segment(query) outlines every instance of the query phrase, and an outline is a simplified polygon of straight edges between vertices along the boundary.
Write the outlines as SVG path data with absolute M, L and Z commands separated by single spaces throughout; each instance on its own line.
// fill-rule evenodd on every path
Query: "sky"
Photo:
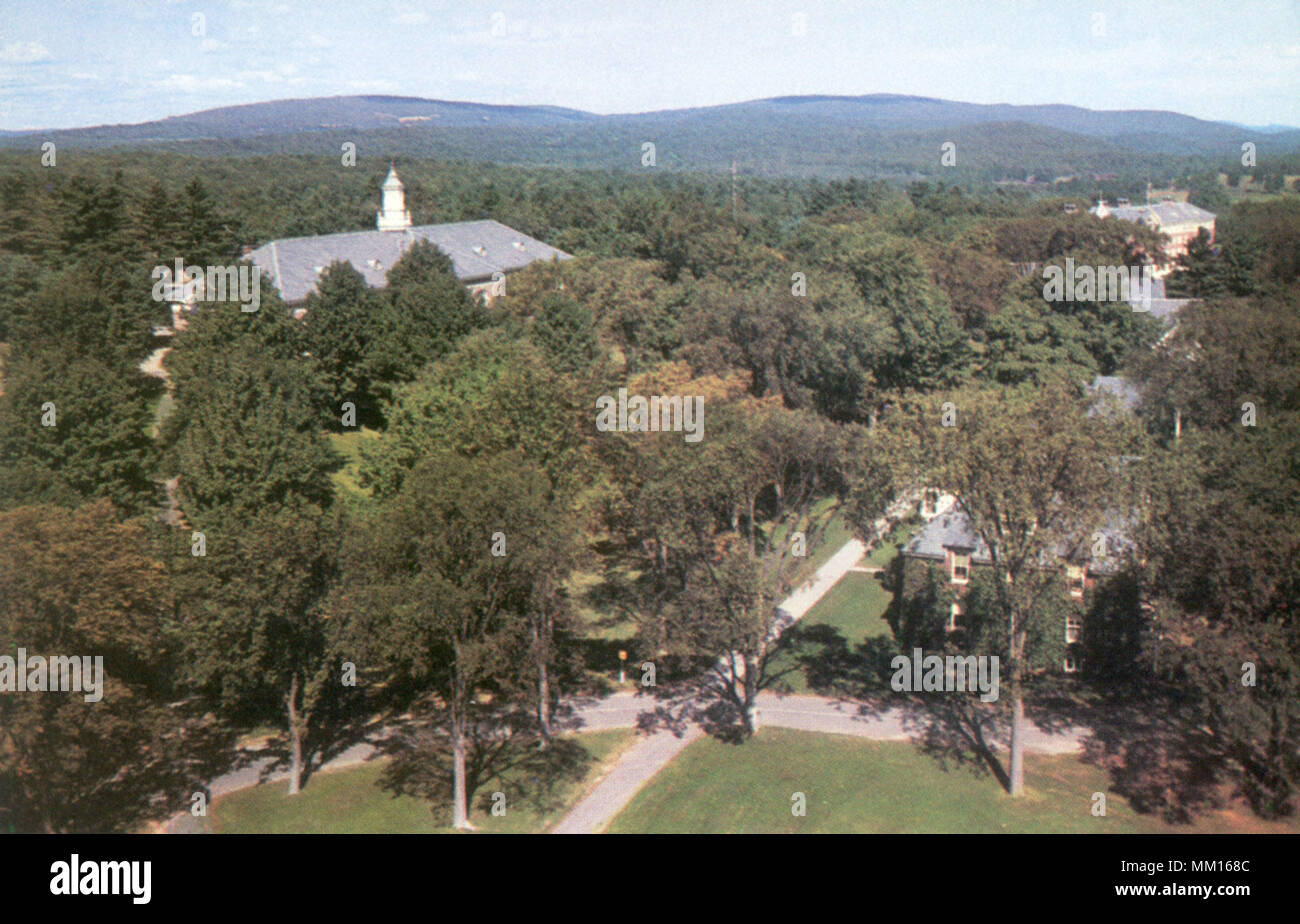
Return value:
M 287 98 L 361 94 L 388 94 L 502 104 L 548 104 L 606 113 L 712 105 L 778 95 L 900 93 L 984 103 L 1066 103 L 1097 109 L 1161 109 L 1250 125 L 1300 125 L 1300 0 L 1267 2 L 980 0 L 825 0 L 556 0 L 428 2 L 388 0 L 0 0 L 0 130 L 55 128 L 144 121 L 220 106 Z

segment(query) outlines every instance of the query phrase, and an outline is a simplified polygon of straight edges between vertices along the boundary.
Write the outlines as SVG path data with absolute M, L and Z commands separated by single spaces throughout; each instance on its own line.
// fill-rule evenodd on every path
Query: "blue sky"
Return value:
M 896 0 L 888 3 L 802 0 L 613 0 L 417 2 L 413 0 L 84 0 L 0 0 L 0 127 L 8 130 L 143 121 L 218 106 L 283 98 L 378 93 L 497 103 L 553 104 L 606 113 L 716 104 L 775 95 L 905 93 L 977 102 L 1068 103 L 1094 108 L 1152 108 L 1250 124 L 1300 124 L 1300 2 L 1051 2 L 1047 0 Z M 195 35 L 195 14 L 202 14 L 202 35 Z

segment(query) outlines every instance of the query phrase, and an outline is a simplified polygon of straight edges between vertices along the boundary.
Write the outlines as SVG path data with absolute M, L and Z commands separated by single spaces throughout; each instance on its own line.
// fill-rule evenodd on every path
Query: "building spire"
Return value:
M 382 186 L 382 208 L 377 217 L 377 228 L 381 231 L 402 231 L 410 228 L 412 224 L 409 210 L 405 208 L 404 193 L 404 186 L 396 172 L 394 164 L 390 160 L 390 171 Z

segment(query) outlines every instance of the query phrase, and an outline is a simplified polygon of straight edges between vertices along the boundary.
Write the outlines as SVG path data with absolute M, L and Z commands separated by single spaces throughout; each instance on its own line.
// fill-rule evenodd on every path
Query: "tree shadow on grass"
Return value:
M 900 653 L 893 637 L 871 637 L 850 648 L 848 641 L 839 630 L 826 625 L 799 626 L 790 633 L 789 644 L 797 656 L 810 688 L 821 695 L 833 697 L 856 706 L 858 716 L 865 720 L 878 719 L 890 714 L 899 714 L 903 728 L 919 751 L 937 760 L 945 771 L 952 764 L 992 774 L 1005 789 L 1010 785 L 1008 775 L 991 742 L 1003 731 L 995 709 L 979 704 L 897 692 L 891 688 L 892 660 Z
M 481 704 L 474 709 L 470 724 L 466 760 L 466 801 L 489 813 L 498 802 L 495 793 L 503 793 L 506 809 L 524 804 L 541 816 L 565 808 L 568 790 L 586 777 L 596 758 L 577 740 L 553 737 L 545 747 L 540 747 L 535 719 L 527 712 L 495 708 Z M 450 724 L 441 710 L 414 721 L 381 745 L 382 754 L 393 759 L 382 773 L 380 786 L 395 795 L 407 795 L 426 801 L 436 819 L 449 811 L 453 793 L 453 754 Z
M 356 690 L 346 688 L 335 701 L 323 705 L 312 718 L 304 743 L 302 785 L 305 789 L 313 775 L 328 763 L 359 744 L 372 744 L 401 728 L 402 720 L 377 718 L 392 711 L 385 698 L 371 698 Z M 240 764 L 245 767 L 254 762 L 261 762 L 260 783 L 277 772 L 288 770 L 291 758 L 288 734 L 282 730 L 259 751 L 243 755 Z
M 1233 777 L 1233 764 L 1221 744 L 1199 722 L 1193 707 L 1174 692 L 1154 686 L 1118 688 L 1102 694 L 1054 699 L 1048 713 L 1035 704 L 1030 714 L 1045 731 L 1065 725 L 1083 726 L 1091 730 L 1084 740 L 1083 761 L 1106 769 L 1113 790 L 1123 796 L 1139 814 L 1156 814 L 1170 824 L 1192 824 L 1199 813 L 1222 807 L 1228 780 Z

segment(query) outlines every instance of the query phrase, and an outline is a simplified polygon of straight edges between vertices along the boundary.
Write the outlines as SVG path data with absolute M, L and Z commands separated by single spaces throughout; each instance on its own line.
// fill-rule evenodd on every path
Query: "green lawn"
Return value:
M 345 459 L 345 464 L 330 476 L 337 491 L 346 498 L 370 498 L 369 490 L 362 488 L 357 479 L 361 461 L 360 448 L 363 441 L 379 438 L 379 432 L 365 427 L 341 433 L 327 433 L 330 446 Z
M 888 565 L 897 555 L 901 549 L 915 534 L 921 527 L 921 523 L 902 523 L 888 536 L 870 552 L 867 558 L 868 564 L 880 567 Z
M 262 785 L 220 797 L 211 806 L 210 823 L 216 833 L 451 833 L 446 806 L 436 805 L 437 819 L 424 800 L 394 795 L 378 786 L 386 761 L 381 760 L 315 775 L 297 797 L 289 798 L 285 781 Z M 579 739 L 592 760 L 586 778 L 563 791 L 560 808 L 540 815 L 527 804 L 512 805 L 507 791 L 505 816 L 492 816 L 475 806 L 470 820 L 484 833 L 519 833 L 542 832 L 554 824 L 596 783 L 608 764 L 631 743 L 636 733 L 631 728 L 582 734 Z M 479 791 L 492 793 L 494 783 L 490 780 Z
M 574 575 L 570 587 L 578 615 L 586 626 L 585 636 L 603 642 L 615 643 L 629 640 L 636 634 L 635 622 L 610 609 L 608 598 L 611 594 L 619 592 L 617 585 L 606 585 L 600 574 L 593 572 L 581 572 Z M 836 516 L 827 526 L 820 545 L 812 549 L 806 561 L 801 563 L 800 573 L 810 576 L 853 536 L 842 517 Z M 834 501 L 827 499 L 814 506 L 813 515 L 824 513 Z M 610 663 L 602 670 L 612 676 L 617 673 L 617 661 L 606 659 Z
M 819 546 L 811 551 L 807 562 L 800 571 L 806 570 L 809 576 L 823 565 L 854 536 L 841 514 L 837 514 L 827 525 Z M 825 502 L 814 509 L 814 515 L 823 511 Z
M 608 584 L 598 572 L 576 572 L 571 579 L 569 587 L 577 615 L 584 623 L 586 637 L 608 641 L 620 641 L 632 638 L 636 628 L 634 621 L 611 609 L 609 597 L 617 591 L 618 584 Z
M 893 597 L 879 582 L 876 575 L 862 572 L 849 572 L 829 590 L 792 630 L 794 638 L 803 632 L 817 636 L 816 627 L 827 626 L 841 637 L 850 652 L 866 639 L 891 636 L 892 631 L 883 616 Z M 805 641 L 782 649 L 771 655 L 771 669 L 772 673 L 784 671 L 801 656 L 812 654 L 819 650 L 819 643 Z M 793 693 L 815 692 L 801 668 L 782 675 Z
M 891 630 L 883 615 L 892 600 L 892 594 L 883 587 L 875 575 L 861 572 L 849 572 L 826 593 L 801 621 L 804 626 L 827 625 L 839 631 L 852 646 L 865 638 L 891 635 Z
M 1267 825 L 1226 812 L 1212 813 L 1189 827 L 1171 826 L 1157 819 L 1136 814 L 1120 796 L 1108 791 L 1106 773 L 1071 756 L 1026 756 L 1026 795 L 1013 801 L 992 776 L 953 765 L 946 768 L 907 742 L 879 742 L 844 736 L 768 728 L 738 747 L 708 737 L 692 744 L 650 782 L 609 826 L 612 833 L 1119 833 L 1295 832 L 1300 825 Z M 1107 792 L 1107 816 L 1091 815 L 1093 792 Z M 792 795 L 800 791 L 806 796 L 806 817 L 792 815 Z

